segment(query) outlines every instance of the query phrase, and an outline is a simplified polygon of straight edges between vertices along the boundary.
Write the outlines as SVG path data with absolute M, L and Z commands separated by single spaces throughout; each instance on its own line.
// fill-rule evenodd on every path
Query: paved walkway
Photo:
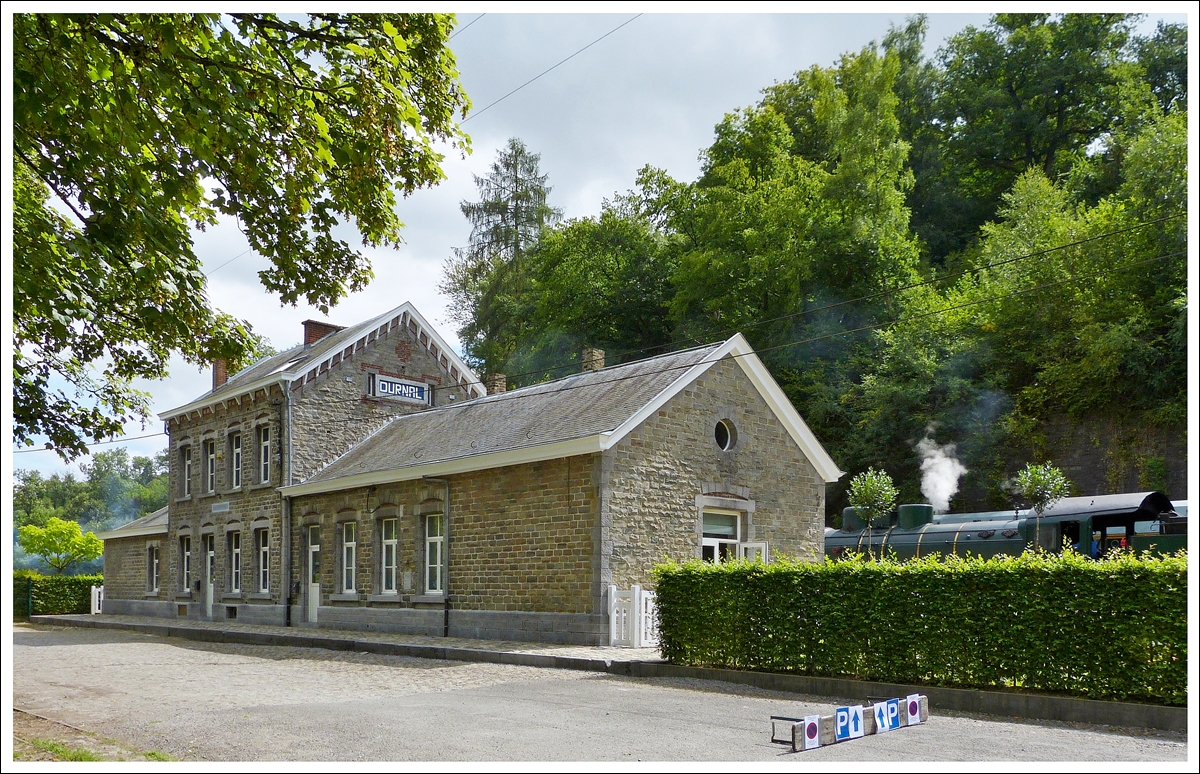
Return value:
M 407 646 L 445 648 L 503 653 L 552 656 L 562 658 L 625 662 L 662 662 L 657 648 L 631 648 L 604 646 L 586 646 L 402 634 L 317 627 L 288 627 L 248 624 L 229 621 L 210 622 L 181 619 L 106 614 L 94 616 L 84 615 L 34 616 L 33 623 L 137 629 L 148 627 L 168 627 L 172 629 L 303 637 L 352 642 L 371 642 Z

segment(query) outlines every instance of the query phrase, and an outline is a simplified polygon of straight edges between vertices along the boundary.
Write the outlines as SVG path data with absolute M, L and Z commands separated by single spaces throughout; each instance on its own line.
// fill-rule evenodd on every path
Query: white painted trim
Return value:
M 708 355 L 700 362 L 685 372 L 645 406 L 613 431 L 605 442 L 605 450 L 612 447 L 723 358 L 730 356 L 737 362 L 817 472 L 827 484 L 836 481 L 844 474 L 824 449 L 742 334 L 737 333 Z
M 176 417 L 248 394 L 252 396 L 254 391 L 268 387 L 275 384 L 281 384 L 285 390 L 288 382 L 284 375 L 276 373 L 239 387 L 239 389 L 220 396 L 215 396 L 210 392 L 191 402 L 179 407 L 158 413 L 159 420 L 166 422 Z
M 158 527 L 144 527 L 135 529 L 123 530 L 119 529 L 96 534 L 96 537 L 102 540 L 127 538 L 157 534 L 165 534 L 169 531 L 166 525 Z
M 365 486 L 380 485 L 431 477 L 440 477 L 481 470 L 503 467 L 600 452 L 604 449 L 606 434 L 597 434 L 554 443 L 458 458 L 420 465 L 348 476 L 330 480 L 299 484 L 278 488 L 281 493 L 289 497 L 351 489 Z
M 162 421 L 231 399 L 277 383 L 284 385 L 285 391 L 295 380 L 304 378 L 309 371 L 320 368 L 321 363 L 344 350 L 348 345 L 375 332 L 386 322 L 390 325 L 391 320 L 401 316 L 406 312 L 416 321 L 420 329 L 426 333 L 439 350 L 439 355 L 444 353 L 451 365 L 458 369 L 470 392 L 486 395 L 486 390 L 478 376 L 456 353 L 409 301 L 375 318 L 350 325 L 331 336 L 340 337 L 355 329 L 361 329 L 360 334 L 329 349 L 328 356 L 320 359 L 305 359 L 303 365 L 290 369 L 278 370 L 255 381 L 223 394 L 216 394 L 213 390 L 185 405 L 159 413 L 158 417 Z

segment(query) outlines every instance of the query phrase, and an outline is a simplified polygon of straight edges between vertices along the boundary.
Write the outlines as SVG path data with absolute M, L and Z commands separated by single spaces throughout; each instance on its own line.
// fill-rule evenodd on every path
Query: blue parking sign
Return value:
M 862 737 L 864 733 L 863 709 L 860 705 L 851 707 L 840 707 L 835 710 L 835 740 L 839 742 Z
M 887 712 L 888 730 L 894 730 L 899 729 L 901 725 L 900 716 L 900 699 L 892 699 L 887 701 Z

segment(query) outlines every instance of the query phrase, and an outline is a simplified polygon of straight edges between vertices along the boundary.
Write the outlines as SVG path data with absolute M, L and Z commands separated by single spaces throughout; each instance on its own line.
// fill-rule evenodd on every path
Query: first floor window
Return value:
M 148 550 L 148 590 L 153 593 L 159 592 L 160 567 L 160 554 L 158 546 L 150 546 Z
M 204 491 L 210 493 L 216 491 L 216 468 L 217 464 L 216 455 L 216 442 L 212 440 L 204 442 L 205 466 L 205 487 Z
M 180 538 L 181 574 L 182 586 L 184 590 L 190 590 L 192 581 L 191 562 L 191 541 L 190 536 L 184 536 Z
M 191 446 L 186 446 L 181 449 L 181 467 L 180 494 L 183 498 L 191 495 L 192 463 Z
M 271 435 L 269 426 L 264 426 L 259 429 L 259 454 L 260 476 L 260 483 L 269 483 L 271 479 L 270 462 L 270 443 Z
M 343 527 L 343 591 L 347 593 L 356 591 L 357 549 L 357 526 L 355 522 L 344 522 Z
M 268 539 L 269 531 L 266 529 L 260 529 L 256 531 L 256 538 L 258 558 L 258 581 L 260 594 L 269 592 L 269 544 Z
M 230 566 L 231 588 L 232 592 L 241 592 L 241 533 L 236 531 L 229 533 L 229 546 Z
M 431 594 L 439 594 L 444 593 L 445 535 L 444 515 L 431 515 L 426 517 L 425 554 L 425 592 Z
M 398 518 L 386 518 L 381 521 L 382 572 L 381 585 L 383 593 L 395 593 L 397 589 L 396 581 L 398 538 L 397 531 Z
M 231 486 L 235 489 L 241 487 L 242 463 L 242 440 L 240 432 L 231 436 L 230 441 Z
M 732 511 L 711 511 L 705 510 L 703 514 L 701 557 L 703 561 L 721 563 L 738 559 L 738 546 L 740 535 L 740 514 Z

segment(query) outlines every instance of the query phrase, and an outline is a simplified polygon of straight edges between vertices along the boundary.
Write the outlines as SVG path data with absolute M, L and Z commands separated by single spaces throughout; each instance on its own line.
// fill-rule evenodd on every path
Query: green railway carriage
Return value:
M 1061 551 L 1064 544 L 1096 559 L 1115 549 L 1128 548 L 1141 552 L 1167 553 L 1186 547 L 1186 506 L 1180 503 L 1179 513 L 1166 494 L 1161 491 L 1063 498 L 1039 517 L 1029 509 L 990 512 L 935 514 L 931 504 L 902 504 L 893 514 L 865 524 L 854 507 L 844 509 L 841 529 L 826 528 L 825 536 L 826 555 L 836 559 L 859 553 L 908 559 L 932 554 L 993 556 L 1001 554 L 1014 555 L 1037 548 L 1053 552 Z

